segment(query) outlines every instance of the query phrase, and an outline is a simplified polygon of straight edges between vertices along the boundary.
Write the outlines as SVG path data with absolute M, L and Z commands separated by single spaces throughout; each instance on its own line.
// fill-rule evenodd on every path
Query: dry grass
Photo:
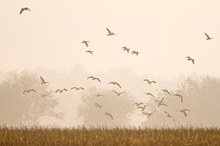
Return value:
M 134 129 L 89 129 L 82 128 L 72 129 L 44 128 L 30 128 L 32 129 L 25 128 L 8 128 L 0 128 L 0 145 L 3 146 L 73 146 L 77 145 L 92 146 L 146 146 L 187 146 L 220 146 L 220 129 L 214 128 L 185 128 L 171 129 L 167 128 L 163 129 L 146 129 L 142 130 Z

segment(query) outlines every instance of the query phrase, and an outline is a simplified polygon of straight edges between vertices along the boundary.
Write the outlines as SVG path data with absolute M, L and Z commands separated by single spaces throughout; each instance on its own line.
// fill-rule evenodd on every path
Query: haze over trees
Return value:
M 54 110 L 58 104 L 57 100 L 54 97 L 53 92 L 48 85 L 41 85 L 41 82 L 39 76 L 32 72 L 24 71 L 20 73 L 14 72 L 9 73 L 6 79 L 3 80 L 0 85 L 0 123 L 4 125 L 9 125 L 9 126 L 13 125 L 22 126 L 22 125 L 29 126 L 35 126 L 39 125 L 39 121 L 46 117 L 61 118 L 61 116 L 57 113 Z M 32 89 L 30 92 L 24 92 L 25 90 L 29 90 Z

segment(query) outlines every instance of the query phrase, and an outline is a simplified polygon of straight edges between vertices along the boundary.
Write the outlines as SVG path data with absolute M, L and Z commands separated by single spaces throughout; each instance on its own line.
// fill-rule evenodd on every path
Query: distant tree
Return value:
M 134 110 L 134 106 L 135 98 L 128 93 L 126 92 L 118 96 L 117 94 L 112 91 L 108 89 L 103 89 L 91 88 L 85 92 L 82 96 L 82 103 L 78 110 L 78 116 L 82 118 L 83 118 L 83 125 L 86 127 L 129 127 L 130 125 L 130 118 Z M 107 114 L 106 113 L 112 114 L 113 118 L 113 119 Z
M 53 91 L 49 88 L 49 84 L 41 85 L 40 77 L 36 74 L 31 72 L 24 71 L 20 73 L 9 73 L 7 78 L 0 83 L 0 120 L 1 124 L 8 125 L 24 125 L 29 126 L 27 125 L 38 126 L 40 118 L 47 116 L 57 118 L 61 118 L 61 116 L 53 111 L 58 104 L 57 100 L 53 96 Z M 24 90 L 34 89 L 37 92 L 24 93 Z

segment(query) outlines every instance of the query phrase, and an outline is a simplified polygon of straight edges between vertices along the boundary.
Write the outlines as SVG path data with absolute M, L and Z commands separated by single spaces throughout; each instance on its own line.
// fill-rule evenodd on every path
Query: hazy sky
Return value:
M 58 71 L 69 70 L 76 64 L 82 64 L 90 72 L 108 71 L 113 68 L 120 67 L 126 67 L 134 69 L 137 74 L 149 74 L 157 77 L 170 78 L 182 74 L 189 74 L 193 72 L 201 74 L 208 74 L 220 76 L 220 69 L 216 66 L 220 59 L 219 55 L 220 53 L 220 28 L 220 17 L 219 0 L 153 0 L 113 0 L 109 1 L 103 0 L 40 0 L 1 0 L 0 3 L 0 70 L 4 72 L 17 69 L 21 70 L 26 69 L 32 69 L 40 67 L 54 69 Z M 136 56 L 122 51 L 123 46 L 139 51 L 140 55 Z M 20 7 L 29 7 L 32 12 L 25 12 L 19 16 Z M 194 65 L 186 61 L 185 56 L 189 56 L 195 58 L 196 64 Z M 107 37 L 106 26 L 118 35 Z M 205 40 L 204 32 L 206 32 L 215 39 L 208 41 Z M 89 49 L 80 43 L 84 40 L 90 40 Z M 95 51 L 93 56 L 84 52 L 88 49 Z

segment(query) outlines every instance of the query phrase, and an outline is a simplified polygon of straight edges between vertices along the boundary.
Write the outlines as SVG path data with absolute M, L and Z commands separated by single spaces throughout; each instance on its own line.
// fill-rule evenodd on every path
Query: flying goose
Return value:
M 103 106 L 97 103 L 95 103 L 95 105 L 96 107 L 101 109 L 102 107 Z
M 54 92 L 57 93 L 57 92 L 62 93 L 64 91 L 69 91 L 65 88 L 61 89 L 63 90 L 59 89 L 58 89 Z
M 175 94 L 173 95 L 181 98 L 181 102 L 183 103 L 183 96 L 179 94 Z
M 96 81 L 100 82 L 102 81 L 98 78 L 92 76 L 88 76 L 90 77 L 87 77 L 87 79 L 98 80 Z
M 19 14 L 21 15 L 24 11 L 32 11 L 27 7 L 24 7 L 23 9 L 22 7 Z
M 93 55 L 93 52 L 95 51 L 89 50 L 88 50 L 84 52 L 89 53 Z
M 121 87 L 121 85 L 119 83 L 115 82 L 111 82 L 107 83 L 110 84 L 117 85 L 120 89 Z
M 168 113 L 169 112 L 164 111 L 164 112 L 168 118 L 172 118 L 175 122 L 175 118 Z
M 41 76 L 40 77 L 42 86 L 43 84 L 47 84 L 49 82 L 46 82 L 44 78 Z
M 113 115 L 107 112 L 105 112 L 105 116 L 107 116 L 111 118 L 113 121 L 114 119 L 114 117 L 112 116 Z
M 206 40 L 210 40 L 214 38 L 211 38 L 205 31 L 204 33 L 206 36 Z
M 192 111 L 188 109 L 180 109 L 182 110 L 177 110 L 175 111 L 182 112 L 183 113 L 186 118 L 187 116 L 187 111 Z
M 122 47 L 123 51 L 127 51 L 128 54 L 130 50 L 130 49 L 125 46 L 126 47 Z
M 153 116 L 151 115 L 157 111 L 155 109 L 154 111 L 150 113 L 145 112 L 141 112 L 144 114 L 148 116 L 148 118 L 151 116 Z
M 76 89 L 74 90 L 81 90 L 79 89 L 84 90 L 84 88 L 82 87 L 72 87 L 70 90 Z
M 161 90 L 169 95 L 171 95 L 171 94 L 167 89 L 163 89 Z
M 139 52 L 137 51 L 132 51 L 132 53 L 130 53 L 138 56 L 139 54 Z
M 154 97 L 155 97 L 152 93 L 147 92 L 147 93 L 144 94 Z
M 116 35 L 114 33 L 107 28 L 106 29 L 108 32 L 107 36 L 109 36 Z
M 195 64 L 195 60 L 189 56 L 184 57 L 187 58 L 188 61 L 192 61 L 193 64 Z
M 116 95 L 117 93 L 117 96 L 121 96 L 119 95 L 126 93 L 124 92 L 119 92 L 112 90 L 112 93 L 113 91 Z
M 25 90 L 24 89 L 23 94 L 32 92 L 36 92 L 36 90 L 32 89 L 27 89 L 29 90 Z
M 143 81 L 147 81 L 148 83 L 149 84 L 156 83 L 156 81 L 151 81 L 147 79 L 143 79 Z
M 80 43 L 84 43 L 86 46 L 87 48 L 88 46 L 89 41 L 84 40 Z

